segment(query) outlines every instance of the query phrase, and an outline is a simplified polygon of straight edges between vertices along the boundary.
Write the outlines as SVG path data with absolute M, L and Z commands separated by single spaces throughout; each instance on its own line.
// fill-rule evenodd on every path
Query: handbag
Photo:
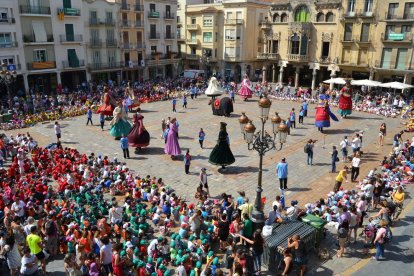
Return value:
M 270 236 L 272 233 L 273 227 L 270 225 L 265 225 L 262 230 L 262 235 L 265 237 Z
M 337 156 L 335 159 L 335 162 L 339 162 L 339 158 Z

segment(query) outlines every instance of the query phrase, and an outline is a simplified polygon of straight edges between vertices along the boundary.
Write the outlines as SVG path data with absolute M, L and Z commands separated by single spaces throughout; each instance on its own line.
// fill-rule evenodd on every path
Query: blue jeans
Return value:
M 336 172 L 336 161 L 334 160 L 332 160 L 332 165 L 331 163 L 332 170 L 331 171 L 332 173 Z
M 378 260 L 380 256 L 383 257 L 384 257 L 384 244 L 382 244 L 378 242 L 375 244 L 376 250 L 375 258 Z
M 261 259 L 263 252 L 259 254 L 260 253 L 258 253 L 253 250 L 253 258 L 255 269 L 255 271 L 260 271 L 261 269 Z
M 307 155 L 307 163 L 308 165 L 312 165 L 313 159 L 313 152 L 308 152 Z
M 410 157 L 413 157 L 414 155 L 414 147 L 409 147 L 409 153 Z

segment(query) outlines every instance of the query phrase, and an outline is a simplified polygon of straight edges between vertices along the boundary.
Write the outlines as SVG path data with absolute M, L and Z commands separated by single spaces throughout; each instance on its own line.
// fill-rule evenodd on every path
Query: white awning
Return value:
M 42 21 L 32 21 L 33 30 L 36 42 L 47 42 L 47 36 L 44 24 Z

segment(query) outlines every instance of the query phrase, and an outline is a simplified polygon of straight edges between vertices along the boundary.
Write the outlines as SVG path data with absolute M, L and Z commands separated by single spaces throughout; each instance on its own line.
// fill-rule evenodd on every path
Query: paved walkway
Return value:
M 155 175 L 163 178 L 166 183 L 191 200 L 197 186 L 199 169 L 206 166 L 209 176 L 209 186 L 213 196 L 226 192 L 235 195 L 237 190 L 244 190 L 252 200 L 255 195 L 259 158 L 257 152 L 248 150 L 240 132 L 238 119 L 242 111 L 246 111 L 248 117 L 259 127 L 257 102 L 252 100 L 247 102 L 236 100 L 235 111 L 230 118 L 213 116 L 206 98 L 200 97 L 194 101 L 190 101 L 186 110 L 179 108 L 177 113 L 171 113 L 171 102 L 159 102 L 143 105 L 144 124 L 151 135 L 151 145 L 137 154 L 132 154 L 131 159 L 126 161 L 130 168 L 143 175 Z M 287 198 L 312 198 L 316 195 L 324 194 L 330 190 L 333 183 L 334 174 L 327 174 L 330 170 L 330 153 L 333 145 L 338 145 L 344 135 L 352 136 L 356 131 L 365 130 L 363 150 L 369 154 L 369 160 L 377 160 L 375 143 L 378 137 L 377 130 L 383 120 L 387 123 L 389 138 L 400 125 L 400 120 L 380 117 L 365 113 L 356 113 L 351 118 L 332 123 L 332 127 L 326 130 L 326 135 L 319 133 L 314 125 L 314 117 L 313 106 L 310 106 L 310 116 L 305 119 L 305 124 L 293 129 L 282 151 L 269 151 L 264 158 L 263 184 L 264 194 L 270 201 L 279 191 L 279 186 L 275 171 L 275 167 L 282 157 L 286 157 L 289 165 L 289 173 Z M 98 126 L 85 126 L 87 116 L 61 120 L 63 146 L 74 147 L 83 152 L 107 155 L 111 158 L 118 156 L 119 161 L 123 159 L 119 144 L 109 134 L 108 125 L 103 133 Z M 161 119 L 176 116 L 180 125 L 179 130 L 180 144 L 183 151 L 188 148 L 193 157 L 189 175 L 184 175 L 184 163 L 179 160 L 174 161 L 164 154 L 164 142 L 161 138 Z M 228 129 L 231 147 L 237 161 L 222 174 L 217 167 L 208 163 L 208 157 L 216 142 L 220 121 L 225 121 L 228 125 Z M 43 144 L 55 142 L 53 122 L 42 124 L 27 130 Z M 292 107 L 299 109 L 299 102 L 272 102 L 271 113 L 278 111 L 282 118 L 287 118 Z M 318 140 L 315 147 L 314 166 L 306 166 L 306 156 L 302 149 L 309 138 Z M 198 132 L 201 126 L 206 133 L 205 149 L 200 149 L 198 142 Z M 94 123 L 98 124 L 98 116 L 93 116 Z M 270 121 L 266 127 L 271 132 Z
M 249 151 L 240 131 L 238 118 L 244 111 L 259 129 L 259 118 L 257 101 L 244 102 L 237 98 L 234 107 L 235 111 L 230 118 L 213 116 L 207 98 L 203 96 L 195 100 L 189 100 L 187 109 L 178 108 L 178 113 L 171 113 L 171 102 L 159 102 L 143 105 L 144 124 L 151 136 L 151 145 L 137 154 L 132 153 L 131 159 L 125 160 L 129 167 L 138 174 L 162 177 L 165 183 L 177 190 L 178 194 L 185 196 L 188 200 L 192 200 L 198 183 L 198 173 L 203 166 L 208 169 L 210 191 L 213 197 L 225 192 L 234 195 L 240 190 L 244 190 L 249 198 L 254 201 L 257 183 L 259 158 L 257 152 Z M 401 127 L 399 119 L 391 119 L 365 113 L 355 112 L 349 119 L 331 122 L 332 126 L 323 134 L 319 133 L 314 125 L 314 106 L 310 105 L 309 116 L 305 120 L 305 124 L 291 130 L 291 134 L 282 150 L 268 152 L 264 158 L 263 169 L 263 182 L 264 196 L 271 202 L 279 192 L 279 185 L 275 171 L 275 167 L 282 157 L 286 157 L 289 167 L 288 190 L 285 194 L 287 203 L 294 199 L 298 199 L 301 206 L 307 202 L 314 201 L 322 197 L 332 189 L 335 175 L 330 173 L 330 153 L 334 144 L 338 146 L 344 135 L 352 136 L 357 131 L 364 131 L 363 148 L 364 154 L 362 165 L 361 176 L 365 175 L 367 170 L 377 165 L 383 154 L 383 148 L 377 147 L 378 129 L 382 121 L 386 122 L 388 134 L 386 142 L 391 143 L 392 136 Z M 108 125 L 103 133 L 98 126 L 86 126 L 86 116 L 61 120 L 63 146 L 74 147 L 82 152 L 108 155 L 112 158 L 118 156 L 119 161 L 123 159 L 119 143 L 109 135 Z M 161 118 L 176 117 L 180 125 L 179 129 L 180 143 L 183 151 L 188 148 L 193 157 L 189 175 L 185 175 L 183 161 L 174 161 L 164 154 L 164 142 L 161 138 Z M 208 157 L 216 142 L 221 120 L 228 124 L 228 129 L 231 147 L 237 161 L 222 174 L 215 165 L 208 164 Z M 39 141 L 42 146 L 55 141 L 52 121 L 26 130 Z M 298 115 L 300 104 L 296 102 L 284 101 L 273 101 L 271 113 L 278 112 L 282 118 L 287 118 L 291 108 L 295 108 Z M 302 151 L 305 144 L 309 138 L 318 140 L 315 147 L 314 166 L 306 166 L 306 154 Z M 58 272 L 63 270 L 63 261 L 55 261 L 48 265 L 48 270 L 60 275 Z M 205 149 L 200 149 L 198 142 L 198 132 L 201 126 L 206 133 Z M 269 133 L 272 131 L 270 121 L 266 126 Z M 93 121 L 98 124 L 98 116 L 94 115 Z M 343 185 L 347 188 L 351 188 L 353 183 Z M 268 211 L 271 204 L 266 205 Z

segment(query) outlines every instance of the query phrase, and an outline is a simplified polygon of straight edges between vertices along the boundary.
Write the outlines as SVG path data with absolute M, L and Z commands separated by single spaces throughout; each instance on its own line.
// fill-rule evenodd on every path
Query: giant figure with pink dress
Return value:
M 173 118 L 170 122 L 169 129 L 168 133 L 166 137 L 166 144 L 164 150 L 165 153 L 171 156 L 172 160 L 176 156 L 181 154 L 181 149 L 178 140 L 178 129 L 175 118 Z
M 249 98 L 253 98 L 252 97 L 253 92 L 251 88 L 251 83 L 247 75 L 245 75 L 243 80 L 241 84 L 241 88 L 239 91 L 239 96 L 243 97 L 245 101 Z

